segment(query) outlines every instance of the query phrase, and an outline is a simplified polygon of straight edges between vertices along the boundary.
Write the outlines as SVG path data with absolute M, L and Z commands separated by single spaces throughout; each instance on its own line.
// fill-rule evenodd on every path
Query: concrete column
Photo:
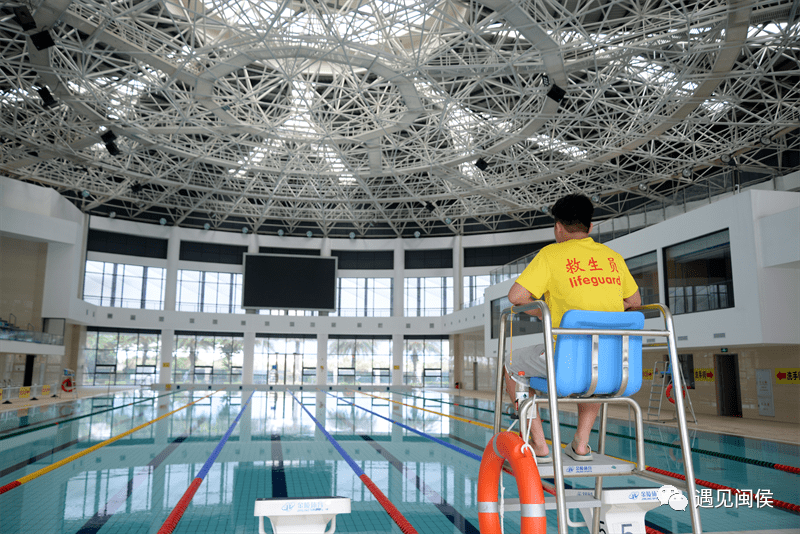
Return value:
M 392 379 L 391 384 L 396 386 L 399 385 L 403 385 L 404 360 L 403 356 L 404 346 L 404 335 L 396 333 L 392 335 Z
M 404 317 L 404 251 L 402 239 L 397 239 L 395 244 L 394 253 L 393 286 L 393 294 L 392 317 Z
M 456 235 L 454 237 L 453 256 L 453 273 L 454 297 L 453 308 L 454 312 L 460 310 L 463 304 L 464 295 L 463 294 L 463 255 L 462 236 Z
M 177 234 L 177 229 L 173 227 L 168 241 L 167 264 L 165 283 L 165 288 L 164 311 L 175 311 L 176 309 L 178 270 L 178 265 L 180 253 L 180 240 Z
M 328 346 L 328 333 L 319 333 L 317 336 L 317 359 L 316 380 L 317 386 L 323 386 L 327 385 L 328 361 L 328 356 L 327 352 Z
M 256 335 L 254 331 L 244 331 L 243 348 L 242 385 L 247 386 L 253 385 L 254 367 L 254 350 Z
M 172 367 L 174 364 L 173 359 L 173 355 L 175 348 L 175 329 L 166 329 L 161 331 L 161 342 L 158 369 L 158 384 L 171 384 L 173 371 Z

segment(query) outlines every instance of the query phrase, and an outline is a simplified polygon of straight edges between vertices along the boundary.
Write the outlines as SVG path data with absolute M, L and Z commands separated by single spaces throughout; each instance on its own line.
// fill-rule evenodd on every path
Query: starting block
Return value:
M 274 534 L 334 534 L 336 526 L 336 518 L 338 514 L 351 512 L 351 498 L 339 497 L 320 497 L 318 498 L 285 498 L 257 499 L 255 503 L 255 516 L 259 518 L 259 534 L 266 534 L 264 527 L 264 517 L 269 517 Z M 325 530 L 329 522 L 330 528 Z

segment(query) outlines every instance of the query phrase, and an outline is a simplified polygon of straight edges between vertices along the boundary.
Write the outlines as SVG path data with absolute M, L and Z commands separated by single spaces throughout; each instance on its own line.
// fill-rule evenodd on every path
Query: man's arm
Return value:
M 508 298 L 512 305 L 521 306 L 537 300 L 530 292 L 518 283 L 515 282 L 508 294 Z M 524 313 L 532 315 L 541 319 L 542 313 L 540 309 L 536 308 L 537 309 L 530 310 Z
M 629 297 L 624 299 L 623 301 L 624 307 L 624 311 L 632 308 L 637 308 L 642 305 L 641 296 L 638 288 L 635 293 Z

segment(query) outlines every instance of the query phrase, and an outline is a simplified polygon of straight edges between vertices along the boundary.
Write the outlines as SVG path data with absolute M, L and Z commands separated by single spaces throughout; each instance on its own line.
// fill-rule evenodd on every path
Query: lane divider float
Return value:
M 314 422 L 320 430 L 348 464 L 392 519 L 398 526 L 404 534 L 418 534 L 417 531 L 405 517 L 374 483 L 364 472 L 353 459 L 352 457 L 348 455 L 335 439 L 327 431 L 321 424 L 291 391 L 287 391 Z M 339 398 L 332 395 L 335 398 Z
M 0 441 L 28 433 L 63 424 L 76 420 L 97 415 L 106 412 L 149 401 L 157 400 L 162 397 L 175 394 L 177 392 L 171 392 L 154 397 L 147 398 L 117 406 L 62 420 L 62 417 L 68 417 L 71 413 L 67 415 L 31 423 L 40 426 L 31 427 L 31 425 L 23 430 L 0 436 Z M 39 424 L 48 421 L 55 420 L 57 421 L 46 424 Z
M 89 454 L 99 449 L 117 441 L 135 432 L 155 423 L 184 409 L 204 399 L 209 397 L 222 390 L 218 390 L 157 418 L 120 434 L 61 460 L 11 482 L 0 487 L 0 495 L 46 474 L 71 462 Z
M 171 534 L 174 530 L 181 519 L 186 509 L 222 450 L 250 402 L 255 392 L 255 391 L 250 394 L 247 400 L 242 406 L 239 413 L 200 470 L 177 504 L 159 529 L 157 534 Z
M 800 468 L 798 467 L 760 460 L 752 459 L 732 454 L 695 448 L 691 448 L 692 452 L 736 461 L 753 465 L 780 470 L 795 474 L 800 474 Z M 406 394 L 401 392 L 402 395 L 418 398 L 425 400 L 430 400 L 465 408 L 484 411 L 489 411 L 481 408 L 467 406 L 449 402 Z M 669 443 L 651 439 L 644 438 L 644 442 L 649 444 L 660 445 L 680 449 L 681 447 L 679 443 Z M 458 419 L 458 417 L 440 413 L 408 404 L 398 403 L 407 406 L 452 418 Z M 607 431 L 606 435 L 611 436 L 634 440 L 635 437 L 623 434 Z M 490 428 L 494 427 L 477 421 L 467 421 L 473 424 Z M 578 426 L 561 422 L 562 426 L 574 428 Z M 398 402 L 384 397 L 376 396 L 374 397 L 393 402 Z M 550 423 L 549 419 L 542 419 L 542 423 Z M 598 429 L 592 429 L 591 433 L 598 433 Z M 374 396 L 367 393 L 360 391 L 359 393 L 367 395 Z

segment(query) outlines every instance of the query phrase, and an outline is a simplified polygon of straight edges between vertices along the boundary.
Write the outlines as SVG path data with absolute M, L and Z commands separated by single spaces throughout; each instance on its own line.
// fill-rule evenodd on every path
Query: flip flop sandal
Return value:
M 589 453 L 582 455 L 578 454 L 574 449 L 573 442 L 569 442 L 571 443 L 566 447 L 564 452 L 571 458 L 576 461 L 582 462 L 589 461 L 593 459 L 591 451 L 591 446 L 587 445 L 589 449 Z

